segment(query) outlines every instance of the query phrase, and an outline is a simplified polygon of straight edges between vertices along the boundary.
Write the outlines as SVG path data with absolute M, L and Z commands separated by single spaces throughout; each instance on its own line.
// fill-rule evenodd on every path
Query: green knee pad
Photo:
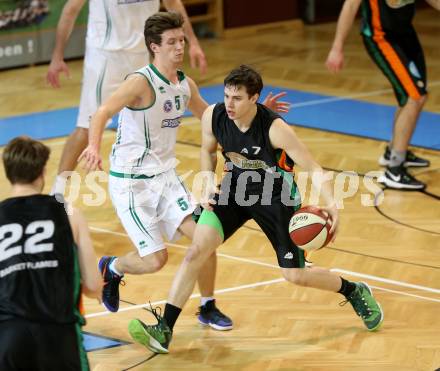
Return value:
M 222 239 L 223 241 L 224 239 L 224 234 L 222 225 L 219 219 L 216 214 L 212 211 L 207 210 L 203 210 L 197 223 L 198 224 L 211 226 L 213 228 L 218 232 Z

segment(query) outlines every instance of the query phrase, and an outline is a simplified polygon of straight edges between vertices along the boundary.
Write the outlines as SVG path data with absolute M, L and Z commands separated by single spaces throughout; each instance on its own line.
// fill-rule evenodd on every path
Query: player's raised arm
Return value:
M 203 113 L 208 106 L 208 104 L 203 98 L 200 94 L 199 88 L 193 80 L 187 76 L 188 82 L 190 86 L 191 92 L 191 98 L 189 102 L 188 109 L 192 112 L 194 116 L 200 119 L 202 118 Z M 265 98 L 262 103 L 273 111 L 281 113 L 286 113 L 290 111 L 291 104 L 289 102 L 279 100 L 287 94 L 286 92 L 281 92 L 274 95 L 270 92 Z
M 151 103 L 154 98 L 154 93 L 151 89 L 147 80 L 139 74 L 133 74 L 126 79 L 121 85 L 98 109 L 91 119 L 89 131 L 89 141 L 88 145 L 79 158 L 77 162 L 85 161 L 83 166 L 86 171 L 93 171 L 99 168 L 102 170 L 102 160 L 99 154 L 103 131 L 108 121 L 125 106 L 136 107 L 138 103 L 142 101 L 147 106 Z
M 287 113 L 289 112 L 291 107 L 291 103 L 286 101 L 281 101 L 280 98 L 284 97 L 287 93 L 285 92 L 281 92 L 274 95 L 271 91 L 265 98 L 262 103 L 264 105 L 270 109 L 275 112 L 282 113 Z

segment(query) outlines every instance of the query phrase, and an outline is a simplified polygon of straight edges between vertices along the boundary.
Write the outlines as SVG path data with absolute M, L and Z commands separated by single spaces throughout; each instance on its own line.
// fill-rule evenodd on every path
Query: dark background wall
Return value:
M 339 14 L 345 0 L 299 0 L 300 6 L 300 10 L 301 16 L 305 23 L 313 24 L 311 23 L 333 22 L 337 20 Z M 418 0 L 416 3 L 417 8 L 424 8 L 429 5 L 424 1 Z M 358 12 L 359 17 L 360 12 Z
M 273 0 L 269 1 L 263 0 L 224 0 L 224 27 L 229 28 L 255 25 L 263 23 L 267 23 L 290 20 L 300 18 L 300 0 Z

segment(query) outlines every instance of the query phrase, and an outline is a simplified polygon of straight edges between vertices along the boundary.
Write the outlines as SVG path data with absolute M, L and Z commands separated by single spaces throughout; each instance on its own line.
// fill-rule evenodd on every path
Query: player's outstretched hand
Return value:
M 67 65 L 64 61 L 63 59 L 52 59 L 46 76 L 46 80 L 52 87 L 56 88 L 60 88 L 60 84 L 59 75 L 60 73 L 64 73 L 67 78 L 70 78 L 70 73 L 69 69 Z
M 89 145 L 86 148 L 82 153 L 78 159 L 78 163 L 84 162 L 82 166 L 85 171 L 88 172 L 94 171 L 98 169 L 103 171 L 102 165 L 102 161 L 101 157 L 97 148 Z
M 201 74 L 203 75 L 206 73 L 207 69 L 207 61 L 204 53 L 199 44 L 193 44 L 189 46 L 189 52 L 190 62 L 191 68 L 197 68 L 199 69 Z
M 326 66 L 328 70 L 334 73 L 338 72 L 343 68 L 344 64 L 344 56 L 342 51 L 332 49 L 329 53 L 329 54 L 325 63 Z
M 263 106 L 264 105 L 273 111 L 280 113 L 287 113 L 290 111 L 291 105 L 289 102 L 283 101 L 279 101 L 279 99 L 283 97 L 288 93 L 284 92 L 281 92 L 275 95 L 274 96 L 272 92 L 270 92 L 266 97 L 263 102 Z
M 328 214 L 331 221 L 331 226 L 330 233 L 334 235 L 333 236 L 330 242 L 334 242 L 338 231 L 339 223 L 338 209 L 337 209 L 336 205 L 332 205 L 334 206 L 326 207 L 320 207 L 321 210 L 327 214 Z

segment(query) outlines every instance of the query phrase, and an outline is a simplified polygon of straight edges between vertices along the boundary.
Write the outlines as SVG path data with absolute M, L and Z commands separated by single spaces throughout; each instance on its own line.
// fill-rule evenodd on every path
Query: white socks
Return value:
M 110 271 L 111 271 L 121 277 L 125 274 L 119 272 L 115 267 L 115 264 L 118 259 L 119 258 L 115 258 L 110 264 L 109 267 Z
M 63 176 L 59 175 L 57 175 L 55 179 L 55 181 L 51 190 L 50 195 L 52 195 L 59 194 L 64 195 L 65 190 L 66 186 L 67 180 L 68 179 Z
M 201 306 L 203 306 L 209 301 L 211 301 L 215 299 L 214 297 L 201 297 L 200 300 Z

